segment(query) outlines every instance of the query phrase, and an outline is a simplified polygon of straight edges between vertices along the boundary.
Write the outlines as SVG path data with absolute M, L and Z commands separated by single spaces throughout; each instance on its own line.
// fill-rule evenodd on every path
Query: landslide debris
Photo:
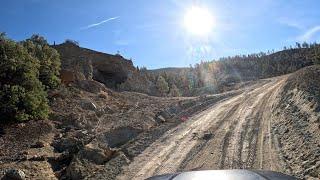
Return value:
M 52 110 L 48 121 L 31 121 L 26 123 L 1 125 L 0 132 L 0 177 L 4 177 L 7 171 L 11 169 L 17 169 L 23 171 L 26 179 L 66 179 L 99 178 L 108 175 L 111 179 L 121 172 L 124 165 L 129 163 L 132 158 L 141 152 L 164 132 L 182 122 L 181 117 L 187 117 L 211 104 L 224 98 L 230 94 L 224 95 L 188 98 L 160 98 L 132 92 L 115 92 L 99 82 L 92 80 L 81 80 L 49 92 L 50 105 Z

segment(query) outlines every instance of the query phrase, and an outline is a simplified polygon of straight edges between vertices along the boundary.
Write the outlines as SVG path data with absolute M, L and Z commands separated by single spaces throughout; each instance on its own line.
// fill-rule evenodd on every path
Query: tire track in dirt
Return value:
M 160 171 L 163 172 L 175 171 L 181 162 L 185 157 L 190 150 L 196 143 L 193 139 L 192 134 L 199 132 L 204 132 L 210 125 L 208 124 L 212 123 L 212 117 L 215 117 L 215 114 L 218 114 L 223 111 L 227 108 L 226 104 L 235 102 L 238 98 L 232 98 L 222 102 L 195 116 L 189 120 L 185 123 L 169 131 L 163 136 L 156 141 L 149 147 L 140 155 L 134 158 L 134 162 L 129 165 L 124 171 L 124 175 L 118 177 L 118 179 L 128 179 L 128 177 L 135 179 L 143 179 L 150 176 L 154 174 L 154 173 L 162 164 L 166 164 L 165 168 Z
M 252 122 L 252 120 L 257 119 L 252 116 L 252 114 L 255 108 L 260 104 L 261 100 L 265 95 L 260 91 L 269 84 L 267 84 L 245 95 L 241 106 L 239 112 L 235 112 L 238 116 L 237 120 L 236 118 L 237 123 L 232 124 L 231 130 L 226 133 L 224 140 L 222 151 L 222 157 L 219 168 L 222 169 L 243 168 L 243 163 L 246 162 L 241 159 L 243 145 L 244 139 L 241 139 L 249 132 L 254 132 L 255 129 L 249 128 L 248 124 Z M 250 148 L 250 143 L 249 146 Z
M 258 137 L 259 137 L 258 141 L 257 160 L 255 166 L 256 167 L 260 169 L 275 170 L 279 171 L 284 172 L 281 163 L 285 163 L 278 157 L 282 155 L 277 151 L 279 151 L 279 147 L 277 145 L 274 141 L 274 138 L 271 132 L 271 126 L 273 117 L 272 110 L 272 109 L 274 105 L 269 102 L 273 102 L 275 101 L 283 83 L 280 83 L 278 87 L 274 90 L 274 93 L 270 95 L 268 99 L 269 103 L 268 104 L 267 102 L 265 107 L 266 111 L 263 113 L 261 125 L 260 124 L 261 129 L 259 132 Z M 282 81 L 282 82 L 287 79 L 285 77 Z
M 256 160 L 257 160 L 256 156 L 258 139 L 258 135 L 260 131 L 261 125 L 262 120 L 266 111 L 266 107 L 271 95 L 274 94 L 274 90 L 283 82 L 279 82 L 274 85 L 270 87 L 262 87 L 264 90 L 264 92 L 258 94 L 254 93 L 248 98 L 251 100 L 244 102 L 248 105 L 243 104 L 247 107 L 249 107 L 247 112 L 243 116 L 241 122 L 237 127 L 237 129 L 235 132 L 233 140 L 229 149 L 227 152 L 233 155 L 229 157 L 231 165 L 226 168 L 235 168 L 239 169 L 246 168 L 244 169 L 253 168 L 259 168 L 255 164 Z M 256 96 L 256 99 L 251 97 Z M 244 146 L 245 144 L 247 144 L 245 149 Z
M 272 99 L 277 89 L 283 81 L 282 78 L 275 78 L 247 89 L 244 93 L 217 103 L 210 108 L 192 117 L 191 119 L 166 133 L 152 144 L 141 154 L 133 159 L 133 162 L 129 166 L 125 168 L 122 175 L 118 176 L 118 179 L 143 179 L 155 175 L 175 172 L 179 170 L 210 169 L 249 168 L 260 168 L 261 161 L 269 161 L 269 159 L 264 160 L 262 155 L 261 149 L 265 149 L 264 138 L 266 132 L 270 132 L 270 128 L 266 127 L 269 114 L 265 112 L 266 108 L 270 108 Z M 212 137 L 205 139 L 202 138 L 204 133 L 211 133 Z M 269 150 L 272 155 L 276 156 L 275 151 Z M 274 148 L 272 145 L 267 148 Z
M 220 128 L 225 128 L 224 126 L 227 121 L 225 120 L 228 119 L 232 114 L 228 112 L 231 112 L 236 111 L 240 105 L 240 103 L 236 103 L 235 105 L 231 107 L 228 111 L 225 111 L 228 113 L 221 113 L 216 117 L 223 116 L 220 121 L 216 122 L 214 126 L 209 129 L 208 130 L 209 133 L 213 133 L 217 131 Z M 187 154 L 187 158 L 181 163 L 179 169 L 185 169 L 187 163 L 192 160 L 193 157 L 200 151 L 204 148 L 205 148 L 207 143 L 210 140 L 208 139 L 209 140 L 204 140 L 200 141 L 197 146 L 196 146 Z M 198 169 L 202 167 L 200 166 L 200 167 L 195 168 L 193 169 Z M 199 136 L 198 138 L 200 138 Z
M 242 94 L 237 104 L 228 104 L 232 110 L 223 112 L 225 113 L 224 118 L 219 122 L 223 125 L 216 126 L 212 126 L 209 131 L 214 133 L 214 138 L 209 141 L 203 141 L 193 148 L 187 159 L 182 163 L 179 170 L 188 169 L 186 170 L 204 169 L 208 169 L 208 167 L 216 169 L 224 168 L 225 156 L 225 152 L 229 143 L 229 141 L 232 136 L 233 129 L 234 129 L 238 122 L 239 114 L 241 115 L 245 108 L 246 107 L 242 105 L 240 108 L 238 103 L 242 104 L 246 102 L 248 105 L 248 97 L 253 93 L 257 91 L 255 87 L 254 89 L 248 89 L 247 92 Z M 200 160 L 201 164 L 199 165 L 195 159 Z M 260 87 L 264 84 L 260 85 Z

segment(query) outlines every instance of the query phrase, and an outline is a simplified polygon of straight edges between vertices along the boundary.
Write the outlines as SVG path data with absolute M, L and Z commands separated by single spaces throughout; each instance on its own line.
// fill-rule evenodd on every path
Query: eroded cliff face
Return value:
M 74 72 L 81 73 L 88 79 L 92 79 L 104 83 L 108 87 L 112 88 L 116 88 L 118 84 L 125 82 L 130 75 L 135 71 L 135 69 L 131 60 L 127 60 L 119 55 L 112 55 L 95 51 L 80 47 L 74 44 L 70 43 L 65 43 L 53 46 L 60 54 L 61 58 L 62 68 L 64 70 L 69 70 Z

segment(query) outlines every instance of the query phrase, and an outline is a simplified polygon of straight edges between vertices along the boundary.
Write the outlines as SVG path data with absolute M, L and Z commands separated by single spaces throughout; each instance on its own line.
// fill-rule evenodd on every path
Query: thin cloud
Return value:
M 301 24 L 294 20 L 286 18 L 282 18 L 278 19 L 278 21 L 279 23 L 287 26 L 293 28 L 301 30 L 305 28 L 301 25 Z
M 83 30 L 89 29 L 103 24 L 113 20 L 115 20 L 119 18 L 119 16 L 115 16 L 117 17 L 113 17 L 109 18 L 97 23 L 91 24 L 87 26 L 80 28 Z
M 310 41 L 314 35 L 316 35 L 319 31 L 320 33 L 320 25 L 319 25 L 317 26 L 316 26 L 307 30 L 304 34 L 298 37 L 298 40 L 303 41 Z

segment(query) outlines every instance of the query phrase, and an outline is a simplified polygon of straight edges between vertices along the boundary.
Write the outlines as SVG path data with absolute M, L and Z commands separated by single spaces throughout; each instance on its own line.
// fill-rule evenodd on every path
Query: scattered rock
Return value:
M 165 118 L 162 116 L 160 115 L 156 117 L 156 121 L 159 123 L 163 123 L 166 122 Z
M 84 90 L 92 93 L 96 93 L 102 92 L 100 91 L 106 90 L 105 85 L 96 81 L 88 80 L 81 80 L 83 81 L 79 81 L 78 84 L 79 87 Z M 100 93 L 99 96 L 100 98 L 100 95 L 104 95 L 107 99 L 107 95 L 106 94 L 102 94 Z
M 107 176 L 109 175 L 102 174 L 103 178 L 92 178 L 93 175 L 97 173 L 99 174 L 103 172 L 100 171 L 103 170 L 103 166 L 94 164 L 89 161 L 85 159 L 79 159 L 79 157 L 75 156 L 72 160 L 68 167 L 66 168 L 65 173 L 60 179 L 70 179 L 74 180 L 83 179 L 111 179 Z
M 165 119 L 168 119 L 172 117 L 172 116 L 169 112 L 165 110 L 166 111 L 162 111 L 158 114 L 161 116 Z
M 56 137 L 58 139 L 63 137 L 63 134 L 61 133 L 59 133 L 55 135 L 55 139 Z
M 142 131 L 141 130 L 130 127 L 120 127 L 105 134 L 106 141 L 109 147 L 114 148 L 120 147 L 122 145 L 133 139 L 139 135 Z
M 98 97 L 103 99 L 107 99 L 108 97 L 106 93 L 99 93 Z
M 81 106 L 83 109 L 95 111 L 97 108 L 97 107 L 94 103 L 87 99 L 82 99 L 81 102 Z
M 79 139 L 72 137 L 68 137 L 70 138 L 63 138 L 53 142 L 53 145 L 55 149 L 59 152 L 77 152 L 82 145 L 81 139 L 80 141 Z
M 3 179 L 4 180 L 25 180 L 25 174 L 22 170 L 18 169 L 11 169 L 7 170 L 7 171 Z
M 24 123 L 20 123 L 16 126 L 19 128 L 21 128 L 25 127 L 26 124 Z
M 213 138 L 213 134 L 211 133 L 205 133 L 202 138 L 204 140 L 211 140 L 209 139 Z
M 31 148 L 42 148 L 46 146 L 47 144 L 46 143 L 41 141 L 38 141 L 32 145 L 31 144 Z
M 42 155 L 35 155 L 29 158 L 30 161 L 46 161 L 47 157 L 46 159 L 46 156 Z
M 82 161 L 81 161 L 76 157 L 75 156 L 68 167 L 67 166 L 66 173 L 69 179 L 84 179 L 84 176 L 86 175 L 82 174 L 90 169 L 84 166 Z
M 95 140 L 89 144 L 85 146 L 84 147 L 79 153 L 80 158 L 84 158 L 94 163 L 99 165 L 103 164 L 109 160 L 110 160 L 113 155 L 116 152 L 108 147 L 107 146 L 100 143 Z
M 197 139 L 199 138 L 199 134 L 196 132 L 194 133 L 192 133 L 192 140 Z

